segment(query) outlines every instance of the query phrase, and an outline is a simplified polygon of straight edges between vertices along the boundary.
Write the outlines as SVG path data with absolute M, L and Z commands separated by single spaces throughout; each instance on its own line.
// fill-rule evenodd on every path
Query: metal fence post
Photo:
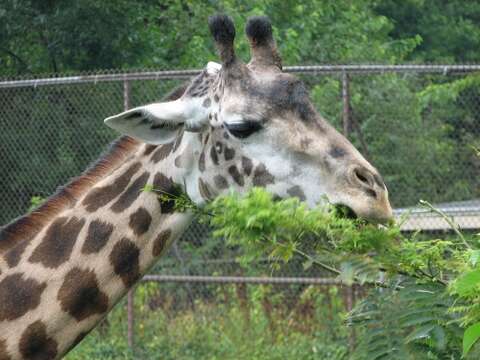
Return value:
M 343 121 L 343 132 L 344 136 L 348 138 L 350 133 L 351 126 L 350 121 L 350 98 L 349 79 L 349 75 L 345 70 L 342 74 L 342 91 L 343 113 L 342 117 Z
M 124 80 L 123 85 L 123 103 L 124 111 L 128 110 L 131 106 L 131 86 L 130 81 L 126 80 Z
M 133 352 L 134 346 L 134 300 L 135 290 L 134 288 L 130 290 L 129 291 L 127 297 L 127 339 L 128 345 Z
M 133 352 L 134 346 L 134 327 L 135 323 L 134 314 L 134 302 L 135 288 L 133 288 L 128 291 L 127 298 L 127 339 L 128 345 Z M 123 107 L 125 111 L 129 109 L 131 105 L 131 93 L 130 95 L 131 88 L 129 80 L 124 80 L 123 85 Z
M 357 285 L 353 284 L 347 287 L 347 304 L 346 302 L 347 311 L 350 312 L 352 311 L 354 306 L 355 300 L 355 288 L 356 286 Z M 352 325 L 350 328 L 349 338 L 348 341 L 349 349 L 351 353 L 354 351 L 356 344 L 356 334 L 355 329 Z

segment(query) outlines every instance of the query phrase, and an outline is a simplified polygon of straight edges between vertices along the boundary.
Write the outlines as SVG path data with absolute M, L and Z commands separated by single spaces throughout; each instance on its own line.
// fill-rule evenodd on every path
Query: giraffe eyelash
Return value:
M 259 130 L 264 129 L 260 122 L 248 120 L 248 121 L 239 122 L 231 123 L 225 123 L 225 126 L 229 132 L 234 136 L 238 138 L 246 138 Z

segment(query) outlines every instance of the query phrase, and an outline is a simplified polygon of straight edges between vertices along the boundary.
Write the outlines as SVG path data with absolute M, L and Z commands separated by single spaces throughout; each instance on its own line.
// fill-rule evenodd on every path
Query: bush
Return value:
M 397 225 L 391 224 L 386 227 L 369 224 L 362 220 L 344 218 L 342 208 L 326 205 L 309 209 L 296 198 L 276 201 L 263 189 L 256 188 L 245 195 L 233 194 L 215 199 L 208 207 L 205 219 L 216 229 L 214 235 L 225 237 L 229 244 L 242 246 L 245 251 L 244 263 L 266 255 L 279 266 L 283 262 L 288 262 L 297 254 L 305 259 L 305 267 L 319 266 L 337 275 L 346 283 L 372 284 L 372 290 L 365 300 L 359 303 L 348 317 L 349 324 L 364 329 L 354 358 L 363 359 L 403 359 L 408 358 L 435 359 L 469 357 L 478 359 L 479 347 L 475 346 L 480 335 L 480 252 L 478 235 L 469 239 L 464 236 L 449 219 L 425 201 L 422 205 L 438 213 L 451 223 L 455 236 L 446 239 L 426 237 L 416 233 L 409 237 L 402 235 Z

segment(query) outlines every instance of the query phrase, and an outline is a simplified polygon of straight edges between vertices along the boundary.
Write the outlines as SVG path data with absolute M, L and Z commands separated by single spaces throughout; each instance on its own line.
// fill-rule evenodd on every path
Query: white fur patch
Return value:
M 288 196 L 287 190 L 291 187 L 297 185 L 302 189 L 306 197 L 306 201 L 310 207 L 324 202 L 324 197 L 328 190 L 328 186 L 321 180 L 326 180 L 326 176 L 318 165 L 313 162 L 308 161 L 300 162 L 294 153 L 283 148 L 281 144 L 269 141 L 266 143 L 245 144 L 242 148 L 243 152 L 247 157 L 257 160 L 266 165 L 267 169 L 275 178 L 275 183 L 267 185 L 267 189 L 281 196 Z
M 221 70 L 222 66 L 221 64 L 214 62 L 208 62 L 206 66 L 207 73 L 210 75 L 215 75 Z

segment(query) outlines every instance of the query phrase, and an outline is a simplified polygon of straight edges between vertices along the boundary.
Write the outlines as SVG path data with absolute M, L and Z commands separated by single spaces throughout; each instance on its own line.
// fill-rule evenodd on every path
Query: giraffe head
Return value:
M 355 149 L 353 145 L 322 118 L 314 108 L 304 84 L 295 76 L 282 72 L 281 61 L 277 52 L 270 23 L 266 17 L 254 17 L 249 19 L 245 30 L 251 49 L 251 60 L 247 65 L 235 56 L 234 45 L 235 29 L 232 20 L 223 14 L 210 18 L 209 25 L 220 55 L 222 64 L 209 63 L 200 75 L 193 79 L 181 97 L 173 101 L 155 103 L 135 108 L 104 120 L 107 125 L 135 138 L 154 145 L 169 144 L 180 139 L 188 149 L 175 161 L 175 165 L 184 168 L 183 179 L 185 190 L 193 201 L 199 204 L 231 189 L 243 192 L 254 186 L 261 186 L 279 197 L 296 196 L 313 206 L 327 199 L 332 203 L 345 205 L 353 210 L 357 216 L 373 221 L 382 222 L 392 217 L 387 188 L 377 170 Z

